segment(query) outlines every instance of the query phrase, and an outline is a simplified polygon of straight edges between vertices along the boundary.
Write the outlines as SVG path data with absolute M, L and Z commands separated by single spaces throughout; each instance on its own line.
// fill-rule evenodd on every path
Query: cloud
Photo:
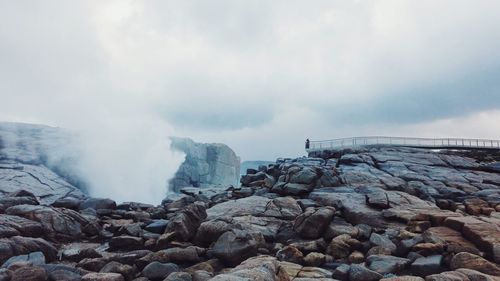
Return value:
M 452 117 L 460 117 L 483 111 L 498 109 L 500 105 L 500 96 L 498 92 L 500 88 L 500 81 L 497 77 L 500 73 L 500 64 L 490 69 L 471 69 L 465 73 L 456 74 L 451 77 L 438 77 L 401 88 L 389 89 L 387 93 L 382 93 L 361 103 L 357 102 L 352 103 L 348 101 L 339 105 L 334 111 L 329 110 L 328 106 L 322 106 L 322 112 L 332 120 L 341 120 L 355 125 L 370 123 L 389 124 L 393 123 L 401 125 L 432 121 Z
M 245 160 L 302 154 L 302 139 L 330 138 L 381 132 L 396 134 L 417 125 L 473 116 L 500 109 L 498 76 L 500 69 L 499 3 L 483 0 L 422 1 L 383 0 L 379 1 L 268 1 L 261 0 L 248 2 L 225 0 L 205 2 L 185 0 L 145 1 L 118 0 L 65 2 L 52 0 L 39 3 L 31 0 L 1 3 L 0 48 L 0 95 L 4 101 L 0 106 L 0 118 L 15 121 L 33 121 L 69 127 L 85 127 L 101 119 L 112 120 L 144 115 L 155 124 L 164 124 L 170 133 L 193 137 L 198 140 L 229 143 Z M 489 127 L 481 126 L 481 130 L 464 130 L 478 137 L 489 134 Z M 446 133 L 447 127 L 436 132 Z

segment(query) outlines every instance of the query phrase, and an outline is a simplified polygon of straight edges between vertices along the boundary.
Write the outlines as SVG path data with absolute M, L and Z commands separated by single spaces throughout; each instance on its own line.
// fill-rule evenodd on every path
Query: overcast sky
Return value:
M 363 135 L 395 135 L 449 137 L 500 138 L 500 0 L 463 0 L 291 1 L 186 0 L 112 1 L 52 1 L 0 0 L 0 121 L 30 122 L 90 131 L 136 128 L 130 131 L 148 134 L 147 130 L 162 130 L 171 135 L 187 136 L 203 142 L 220 142 L 228 144 L 245 160 L 272 160 L 277 157 L 304 155 L 303 142 L 307 137 L 313 140 Z

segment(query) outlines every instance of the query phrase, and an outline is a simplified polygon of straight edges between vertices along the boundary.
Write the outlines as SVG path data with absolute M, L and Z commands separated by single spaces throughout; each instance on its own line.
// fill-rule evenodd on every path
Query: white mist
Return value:
M 132 201 L 155 204 L 159 204 L 167 194 L 168 180 L 172 178 L 184 159 L 184 154 L 170 150 L 170 141 L 168 137 L 172 131 L 167 124 L 161 120 L 145 115 L 131 115 L 113 115 L 111 119 L 102 118 L 93 126 L 89 126 L 81 131 L 81 144 L 82 148 L 80 166 L 80 172 L 88 184 L 90 195 L 94 197 L 103 197 L 110 198 L 118 202 Z

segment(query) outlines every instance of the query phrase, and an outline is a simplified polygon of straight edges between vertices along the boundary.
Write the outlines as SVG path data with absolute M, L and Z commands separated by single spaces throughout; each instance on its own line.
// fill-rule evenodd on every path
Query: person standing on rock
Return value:
M 308 139 L 306 139 L 305 145 L 305 149 L 309 149 L 310 145 L 310 140 Z

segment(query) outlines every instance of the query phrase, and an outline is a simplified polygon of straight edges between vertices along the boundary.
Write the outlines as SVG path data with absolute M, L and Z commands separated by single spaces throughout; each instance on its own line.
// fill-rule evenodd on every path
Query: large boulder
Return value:
M 46 271 L 43 268 L 34 266 L 35 267 L 21 267 L 17 269 L 13 272 L 11 281 L 44 281 L 48 280 L 48 276 Z
M 144 264 L 150 263 L 154 261 L 165 263 L 170 262 L 178 264 L 190 264 L 200 262 L 206 251 L 205 249 L 193 246 L 188 246 L 190 247 L 182 248 L 178 247 L 170 248 L 151 253 L 150 253 L 139 259 L 139 263 Z
M 471 216 L 465 217 L 447 217 L 444 224 L 458 231 L 462 232 L 463 236 L 474 243 L 478 248 L 486 252 L 495 262 L 500 263 L 500 222 L 487 222 Z
M 290 183 L 304 184 L 308 185 L 313 184 L 315 184 L 315 181 L 322 175 L 321 170 L 315 167 L 310 167 L 307 166 L 303 167 L 293 167 L 289 169 L 288 170 L 287 178 L 286 181 Z
M 48 262 L 55 260 L 57 256 L 57 249 L 50 243 L 41 238 L 32 238 L 17 236 L 12 237 L 0 239 L 0 264 L 2 264 L 10 258 L 14 256 L 22 255 L 27 254 L 34 252 L 40 251 L 44 254 L 45 258 Z
M 33 252 L 28 254 L 24 255 L 15 256 L 8 259 L 2 266 L 4 268 L 8 268 L 11 264 L 19 262 L 24 262 L 28 263 L 32 265 L 41 265 L 45 264 L 45 257 L 43 253 L 41 252 Z
M 303 267 L 302 265 L 289 262 L 280 262 L 281 268 L 291 280 L 301 281 L 314 279 L 312 280 L 327 280 L 332 277 L 332 273 L 328 270 L 316 267 Z
M 494 263 L 491 262 L 479 256 L 464 252 L 456 254 L 451 261 L 450 266 L 451 269 L 456 269 L 465 268 L 475 270 L 487 274 L 496 276 L 500 276 L 500 267 Z
M 331 206 L 338 210 L 341 210 L 343 215 L 348 222 L 354 225 L 359 224 L 366 224 L 375 227 L 385 228 L 389 227 L 398 228 L 403 228 L 405 225 L 396 221 L 388 220 L 380 209 L 371 206 L 367 203 L 365 194 L 359 193 L 358 190 L 352 187 L 328 187 L 324 188 L 318 188 L 309 194 L 308 198 L 323 206 Z
M 114 261 L 112 261 L 108 263 L 98 272 L 105 273 L 118 273 L 122 275 L 127 280 L 131 280 L 136 276 L 137 272 L 137 268 L 131 266 L 127 264 L 122 264 L 118 262 Z
M 310 185 L 298 183 L 294 183 L 278 182 L 272 187 L 271 191 L 275 193 L 279 194 L 283 196 L 289 195 L 292 196 L 297 196 L 306 194 L 310 192 L 314 189 L 314 185 Z
M 201 223 L 207 216 L 207 215 L 204 203 L 200 202 L 195 202 L 179 212 L 169 221 L 167 225 L 165 230 L 165 234 L 170 238 L 182 241 L 188 241 L 195 236 L 197 230 Z
M 303 263 L 304 257 L 302 252 L 295 247 L 290 245 L 283 248 L 276 252 L 276 257 L 281 261 L 285 261 L 295 263 L 299 263 L 299 264 Z
M 443 256 L 439 255 L 435 255 L 431 256 L 418 258 L 411 264 L 411 271 L 416 275 L 422 276 L 424 277 L 432 274 L 436 274 L 442 272 L 443 270 L 442 264 L 443 262 Z
M 352 245 L 359 242 L 347 234 L 342 234 L 332 239 L 329 244 L 326 250 L 326 253 L 332 256 L 337 259 L 341 259 L 346 258 L 350 255 L 352 249 Z
M 312 208 L 308 208 L 304 213 L 298 216 L 295 220 L 293 228 L 302 238 L 309 239 L 317 239 L 321 237 L 332 220 L 336 210 L 332 207 L 322 207 L 317 209 Z
M 59 209 L 45 206 L 29 205 L 19 205 L 8 208 L 5 213 L 9 215 L 13 215 L 23 217 L 30 220 L 37 221 L 41 224 L 46 235 L 51 239 L 58 241 L 69 241 L 77 239 L 83 235 L 82 230 L 83 227 L 91 222 L 80 214 L 72 210 L 66 209 Z
M 449 271 L 443 272 L 439 274 L 435 274 L 427 276 L 425 280 L 428 281 L 486 281 L 500 281 L 500 277 L 486 274 L 474 270 L 463 268 L 453 271 Z
M 397 250 L 397 246 L 387 237 L 386 236 L 375 233 L 372 233 L 369 242 L 375 246 L 377 246 L 390 250 L 391 252 L 395 252 Z
M 290 280 L 286 273 L 281 270 L 280 264 L 275 258 L 267 256 L 259 256 L 257 257 L 249 258 L 233 269 L 232 269 L 227 273 L 218 275 L 210 279 L 210 281 L 241 281 L 254 280 L 267 281 L 286 280 Z
M 349 273 L 349 280 L 364 281 L 376 281 L 381 280 L 383 276 L 381 274 L 371 270 L 361 265 L 354 264 L 350 266 Z
M 447 251 L 453 253 L 467 252 L 478 255 L 480 252 L 474 244 L 468 240 L 463 237 L 461 233 L 457 231 L 447 227 L 442 226 L 440 227 L 432 227 L 428 229 L 423 233 L 424 242 L 446 245 Z
M 234 228 L 234 226 L 232 223 L 232 219 L 228 217 L 223 217 L 218 219 L 214 219 L 201 223 L 199 227 L 194 240 L 196 245 L 205 246 L 209 246 L 213 242 L 214 242 L 218 239 L 220 235 Z
M 171 273 L 176 272 L 180 270 L 179 268 L 176 264 L 170 263 L 161 263 L 156 261 L 149 264 L 142 270 L 141 275 L 151 280 L 162 280 L 169 276 Z
M 115 209 L 116 207 L 116 202 L 110 199 L 104 198 L 88 198 L 79 204 L 79 209 L 82 210 L 89 208 L 97 210 L 102 209 Z
M 144 229 L 150 232 L 160 234 L 164 233 L 169 221 L 168 220 L 160 219 L 156 219 L 158 220 L 154 220 L 145 227 Z
M 15 236 L 19 235 L 24 236 L 39 237 L 43 235 L 43 229 L 41 224 L 39 223 L 22 217 L 3 214 L 0 214 L 0 238 Z
M 109 246 L 111 250 L 137 250 L 143 248 L 143 242 L 144 244 L 143 238 L 126 235 L 121 235 L 112 238 L 109 243 Z
M 389 273 L 398 273 L 405 269 L 411 262 L 409 259 L 386 255 L 372 255 L 367 258 L 366 263 L 367 261 L 368 268 L 383 275 Z
M 3 212 L 8 208 L 13 206 L 25 204 L 30 205 L 38 205 L 40 204 L 34 194 L 23 189 L 20 189 L 8 194 L 5 196 L 0 196 L 0 212 Z M 1 170 L 1 165 L 0 168 Z
M 259 233 L 251 233 L 235 229 L 234 230 L 228 231 L 221 235 L 209 252 L 227 264 L 233 266 L 237 265 L 244 260 L 257 254 L 257 250 L 264 244 L 264 237 Z

